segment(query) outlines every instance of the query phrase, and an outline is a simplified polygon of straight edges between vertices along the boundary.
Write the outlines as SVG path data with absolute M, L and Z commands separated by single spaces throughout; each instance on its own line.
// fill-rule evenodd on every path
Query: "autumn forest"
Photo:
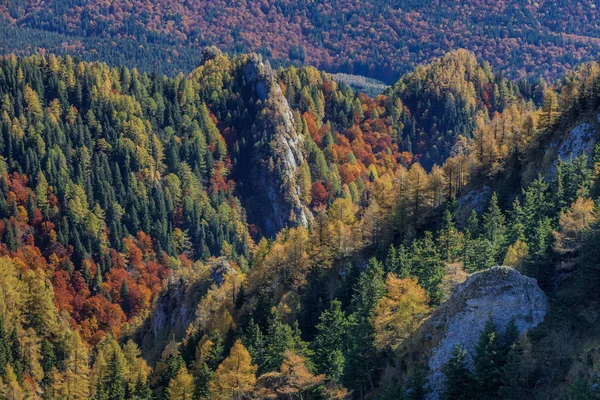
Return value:
M 0 398 L 12 400 L 371 399 L 574 399 L 600 399 L 600 358 L 598 350 L 600 159 L 600 64 L 595 62 L 597 25 L 588 21 L 571 22 L 585 3 L 467 2 L 469 17 L 444 3 L 432 14 L 413 1 L 311 2 L 302 7 L 291 1 L 241 2 L 235 9 L 220 1 L 202 5 L 191 2 L 42 2 L 13 0 L 0 4 L 0 260 Z M 497 304 L 480 317 L 470 343 L 452 343 L 441 366 L 433 364 L 460 313 L 459 296 L 476 298 L 467 285 L 498 265 L 536 288 L 549 308 L 534 326 L 532 317 L 495 318 Z M 386 81 L 367 95 L 326 70 L 357 73 Z M 243 30 L 226 30 L 222 17 L 249 22 Z M 506 12 L 506 3 L 519 3 L 513 15 Z M 262 32 L 256 14 L 269 21 Z M 371 44 L 380 40 L 393 47 L 382 49 Z M 452 34 L 445 28 L 449 19 L 456 22 Z M 443 333 L 430 327 L 443 319 Z M 539 18 L 515 27 L 533 13 Z M 267 41 L 272 29 L 281 34 Z

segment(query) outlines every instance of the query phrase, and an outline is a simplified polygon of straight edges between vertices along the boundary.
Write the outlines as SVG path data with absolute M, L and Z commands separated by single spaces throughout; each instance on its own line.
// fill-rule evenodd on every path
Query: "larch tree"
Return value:
M 179 370 L 176 376 L 170 381 L 167 392 L 169 400 L 193 400 L 194 396 L 194 380 L 192 375 L 190 374 L 185 366 L 182 366 Z
M 17 377 L 11 365 L 9 364 L 6 369 L 6 373 L 4 378 L 0 377 L 0 393 L 1 397 L 7 400 L 20 400 L 24 399 L 24 395 L 23 390 L 20 385 L 18 381 Z
M 373 320 L 373 325 L 375 330 L 374 343 L 377 348 L 381 350 L 390 349 L 395 350 L 410 334 L 416 330 L 422 320 L 429 314 L 430 310 L 428 303 L 429 299 L 424 289 L 419 286 L 417 279 L 412 278 L 404 279 L 400 279 L 390 272 L 387 276 L 385 286 L 387 294 L 380 299 L 374 311 Z
M 257 366 L 253 364 L 250 354 L 239 339 L 234 344 L 229 355 L 218 367 L 214 378 L 210 385 L 210 392 L 213 399 L 218 400 L 239 400 L 251 393 L 256 382 L 256 376 Z

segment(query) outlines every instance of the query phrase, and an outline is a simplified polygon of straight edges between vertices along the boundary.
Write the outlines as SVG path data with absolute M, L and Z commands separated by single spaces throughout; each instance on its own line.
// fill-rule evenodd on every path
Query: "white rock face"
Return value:
M 425 322 L 420 330 L 431 336 L 436 336 L 442 332 L 443 336 L 432 349 L 429 359 L 429 373 L 428 380 L 431 391 L 426 398 L 433 400 L 438 400 L 445 387 L 445 377 L 441 368 L 449 361 L 453 347 L 458 344 L 468 352 L 467 364 L 472 367 L 472 356 L 480 334 L 490 316 L 498 328 L 499 332 L 503 332 L 513 318 L 520 333 L 528 331 L 542 322 L 548 310 L 547 298 L 534 279 L 526 277 L 510 267 L 495 267 L 488 270 L 473 274 L 463 283 L 457 286 L 449 300 L 439 307 L 430 319 Z
M 486 185 L 477 190 L 473 190 L 468 192 L 459 198 L 458 201 L 457 220 L 461 226 L 465 224 L 474 209 L 479 215 L 485 210 L 492 196 L 492 189 Z
M 597 132 L 594 126 L 589 123 L 582 123 L 571 130 L 568 136 L 558 149 L 558 155 L 563 161 L 572 160 L 584 154 L 591 156 L 593 152 L 596 141 Z
M 273 170 L 264 171 L 260 189 L 269 203 L 265 208 L 271 210 L 264 212 L 265 219 L 263 225 L 267 234 L 274 234 L 283 228 L 292 225 L 307 225 L 312 216 L 307 204 L 301 200 L 300 186 L 297 182 L 298 170 L 305 160 L 302 151 L 304 137 L 296 132 L 293 114 L 288 102 L 275 78 L 269 65 L 262 62 L 259 57 L 255 56 L 250 58 L 245 68 L 245 77 L 247 82 L 253 82 L 257 95 L 265 104 L 269 112 L 269 122 L 268 126 L 273 165 Z

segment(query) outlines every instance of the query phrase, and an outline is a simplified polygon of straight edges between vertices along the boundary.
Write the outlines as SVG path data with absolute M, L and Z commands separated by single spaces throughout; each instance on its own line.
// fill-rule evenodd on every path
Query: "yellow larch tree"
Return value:
M 417 279 L 412 278 L 402 279 L 391 273 L 386 277 L 386 296 L 382 297 L 375 310 L 372 322 L 375 330 L 375 346 L 379 349 L 384 349 L 388 348 L 395 349 L 413 332 L 417 329 L 422 320 L 431 312 L 430 308 L 428 304 L 428 297 L 425 291 L 418 283 Z
M 176 376 L 170 381 L 168 389 L 169 400 L 193 400 L 194 390 L 194 380 L 192 375 L 190 374 L 185 366 L 182 366 Z
M 210 390 L 211 398 L 217 400 L 238 400 L 249 394 L 253 391 L 256 380 L 256 376 L 257 366 L 253 364 L 250 354 L 239 339 L 238 339 L 232 347 L 229 355 L 218 367 L 214 378 L 210 385 Z

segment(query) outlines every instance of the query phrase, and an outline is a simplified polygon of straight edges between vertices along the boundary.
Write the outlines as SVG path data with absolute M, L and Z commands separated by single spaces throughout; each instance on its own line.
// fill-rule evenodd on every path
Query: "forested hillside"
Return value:
M 167 76 L 58 56 L 3 57 L 0 65 L 0 395 L 10 399 L 264 399 L 424 398 L 427 392 L 425 364 L 405 360 L 402 345 L 467 275 L 503 263 L 537 280 L 553 303 L 545 323 L 524 337 L 487 325 L 476 351 L 474 370 L 467 370 L 462 349 L 443 370 L 448 379 L 447 398 L 503 398 L 581 396 L 593 390 L 596 291 L 597 283 L 596 230 L 600 149 L 597 145 L 600 69 L 596 62 L 580 66 L 555 85 L 516 83 L 493 73 L 489 65 L 460 49 L 402 76 L 392 88 L 375 98 L 359 95 L 313 67 L 275 69 L 257 55 L 228 56 L 211 47 L 199 54 L 200 64 L 190 75 Z M 578 337 L 565 352 L 564 336 Z
M 334 72 L 345 72 L 373 77 L 391 84 L 403 73 L 450 50 L 465 48 L 514 78 L 537 77 L 555 79 L 581 62 L 593 60 L 600 47 L 599 10 L 593 0 L 563 2 L 513 0 L 509 1 L 419 2 L 404 0 L 387 1 L 377 0 L 355 1 L 347 0 L 302 2 L 287 0 L 243 1 L 233 3 L 226 1 L 170 1 L 146 0 L 137 2 L 77 0 L 69 1 L 5 0 L 0 6 L 1 23 L 12 28 L 1 30 L 4 51 L 27 52 L 27 46 L 63 53 L 68 52 L 114 65 L 125 62 L 147 71 L 158 68 L 163 72 L 183 71 L 188 73 L 197 61 L 189 50 L 216 44 L 221 50 L 237 53 L 258 52 L 280 63 L 310 64 Z M 161 58 L 149 57 L 150 52 Z

